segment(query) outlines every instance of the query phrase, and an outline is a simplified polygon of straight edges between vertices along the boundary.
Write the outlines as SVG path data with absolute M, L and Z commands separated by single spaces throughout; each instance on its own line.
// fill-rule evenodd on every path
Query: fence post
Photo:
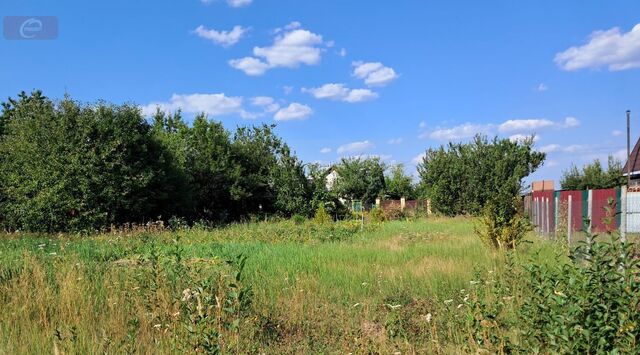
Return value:
M 621 191 L 621 201 L 618 202 L 621 204 L 621 213 L 620 224 L 619 229 L 622 243 L 626 243 L 627 221 L 627 215 L 628 211 L 627 204 L 627 186 L 622 186 Z
M 554 240 L 557 239 L 558 226 L 559 216 L 559 197 L 557 194 L 554 198 Z
M 550 206 L 551 208 L 550 200 L 547 196 L 546 201 L 546 218 L 547 216 L 546 223 L 546 230 L 547 238 L 550 239 L 551 239 L 551 211 Z
M 567 234 L 567 242 L 569 247 L 571 245 L 572 229 L 572 195 L 568 195 L 568 203 L 567 220 L 568 224 L 567 229 L 568 227 Z
M 548 213 L 546 206 L 546 198 L 543 197 L 542 200 L 542 233 L 543 237 L 546 236 L 546 228 Z
M 400 202 L 401 206 L 401 210 L 404 211 L 406 205 L 406 201 L 405 197 L 401 197 Z
M 540 203 L 539 198 L 536 198 L 535 201 L 535 224 L 537 233 L 540 234 Z
M 592 214 L 593 204 L 593 190 L 588 190 L 588 204 L 587 219 L 588 217 L 589 224 L 587 227 L 588 234 L 592 232 L 592 220 L 593 212 Z M 590 242 L 588 239 L 587 243 L 590 244 Z M 589 239 L 591 238 L 586 238 Z

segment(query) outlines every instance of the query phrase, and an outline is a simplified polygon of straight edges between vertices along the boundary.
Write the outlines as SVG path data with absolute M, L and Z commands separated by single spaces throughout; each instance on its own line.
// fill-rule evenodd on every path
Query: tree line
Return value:
M 158 110 L 151 118 L 144 118 L 139 107 L 131 104 L 115 105 L 106 103 L 82 104 L 68 97 L 58 101 L 51 100 L 37 90 L 30 94 L 22 93 L 4 103 L 0 117 L 0 224 L 5 230 L 60 231 L 94 230 L 127 223 L 180 218 L 190 222 L 226 223 L 261 214 L 312 216 L 320 206 L 334 218 L 349 213 L 344 203 L 355 199 L 371 205 L 378 198 L 429 198 L 434 211 L 443 215 L 480 214 L 487 204 L 494 206 L 507 221 L 517 212 L 512 202 L 522 190 L 522 180 L 542 165 L 545 155 L 534 150 L 532 139 L 521 142 L 478 136 L 469 143 L 453 143 L 428 150 L 418 168 L 418 179 L 406 173 L 402 164 L 389 166 L 376 157 L 345 158 L 330 167 L 302 162 L 284 141 L 275 134 L 273 125 L 242 127 L 229 131 L 220 123 L 200 114 L 188 124 L 179 112 L 168 113 Z M 327 188 L 326 177 L 334 170 L 339 178 L 331 189 Z
M 356 199 L 371 203 L 378 197 L 387 196 L 387 184 L 391 185 L 390 198 L 413 197 L 413 183 L 402 167 L 394 167 L 390 175 L 385 176 L 387 166 L 377 158 L 346 158 L 331 168 L 338 172 L 339 178 L 334 189 L 327 189 L 325 178 L 331 170 L 318 164 L 304 164 L 275 132 L 273 125 L 241 127 L 229 132 L 220 122 L 210 120 L 202 113 L 187 125 L 180 112 L 166 113 L 159 110 L 149 119 L 145 118 L 138 107 L 130 104 L 114 105 L 102 102 L 86 105 L 67 97 L 57 102 L 50 100 L 38 90 L 30 94 L 22 93 L 4 103 L 0 117 L 0 223 L 5 229 L 52 232 L 59 231 L 93 230 L 131 222 L 142 223 L 147 221 L 177 217 L 190 221 L 225 223 L 258 214 L 298 215 L 311 216 L 320 205 L 333 216 L 343 215 L 347 211 L 341 200 Z

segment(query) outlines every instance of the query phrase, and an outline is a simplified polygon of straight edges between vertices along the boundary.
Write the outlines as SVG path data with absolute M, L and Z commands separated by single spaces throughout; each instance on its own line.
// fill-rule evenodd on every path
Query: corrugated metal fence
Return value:
M 556 237 L 558 233 L 570 236 L 572 232 L 587 231 L 594 233 L 601 233 L 613 230 L 619 230 L 623 235 L 627 233 L 640 233 L 640 192 L 627 192 L 626 187 L 621 188 L 579 191 L 536 191 L 525 197 L 525 211 L 539 234 L 551 237 Z

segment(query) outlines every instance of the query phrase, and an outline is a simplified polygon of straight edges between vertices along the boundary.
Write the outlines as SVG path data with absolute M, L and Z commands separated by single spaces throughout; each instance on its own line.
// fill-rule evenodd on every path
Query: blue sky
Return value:
M 4 99 L 23 90 L 41 89 L 48 97 L 61 98 L 66 91 L 74 98 L 88 103 L 101 99 L 115 103 L 134 102 L 150 112 L 157 104 L 167 109 L 182 108 L 188 120 L 200 110 L 229 127 L 266 122 L 277 123 L 279 132 L 304 161 L 332 162 L 343 156 L 378 155 L 390 163 L 402 161 L 410 172 L 423 150 L 454 140 L 465 140 L 477 132 L 511 138 L 537 133 L 537 148 L 549 152 L 546 164 L 532 178 L 557 178 L 572 163 L 577 165 L 612 154 L 623 158 L 625 146 L 625 110 L 633 110 L 633 142 L 640 133 L 640 31 L 640 3 L 636 1 L 587 2 L 583 1 L 443 1 L 279 0 L 85 1 L 54 1 L 4 0 L 0 5 L 0 15 L 51 15 L 59 17 L 59 37 L 51 41 L 0 40 L 0 98 Z

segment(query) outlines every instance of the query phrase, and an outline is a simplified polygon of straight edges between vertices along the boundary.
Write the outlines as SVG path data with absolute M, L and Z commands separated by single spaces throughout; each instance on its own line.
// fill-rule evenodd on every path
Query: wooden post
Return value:
M 568 224 L 567 229 L 567 241 L 569 247 L 571 245 L 572 229 L 572 195 L 568 195 L 568 203 L 567 220 Z
M 405 197 L 402 197 L 400 201 L 401 206 L 401 210 L 404 211 L 406 203 L 406 201 Z

